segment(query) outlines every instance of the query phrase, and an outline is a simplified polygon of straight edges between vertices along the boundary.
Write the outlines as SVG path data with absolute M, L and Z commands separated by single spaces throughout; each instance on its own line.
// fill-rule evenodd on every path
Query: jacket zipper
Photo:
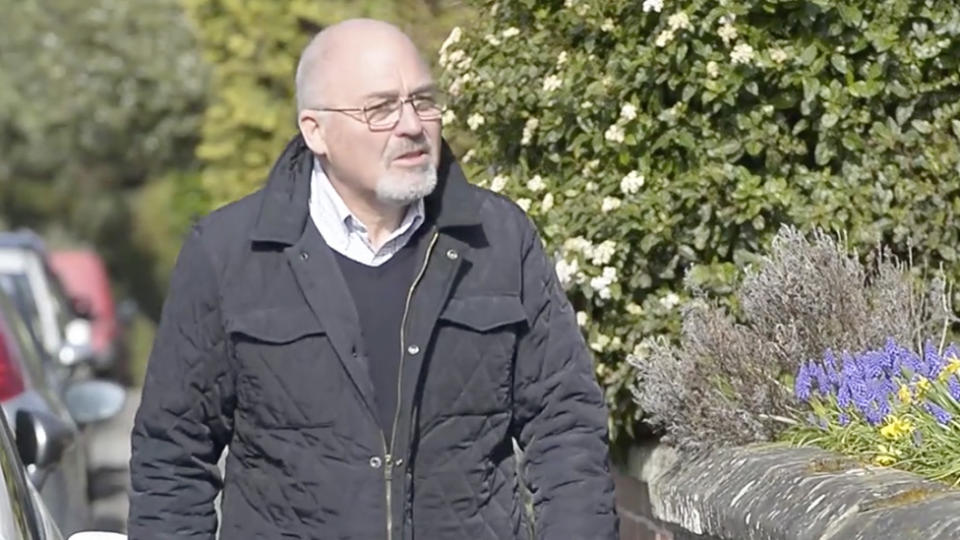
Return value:
M 400 350 L 401 354 L 399 368 L 397 387 L 397 401 L 389 445 L 387 443 L 385 435 L 381 432 L 384 451 L 384 475 L 386 491 L 386 516 L 387 540 L 392 540 L 392 527 L 393 523 L 392 508 L 392 470 L 394 463 L 392 453 L 400 412 L 401 403 L 402 377 L 404 360 L 406 356 L 405 343 L 405 330 L 407 318 L 414 290 L 424 275 L 430 256 L 438 238 L 438 233 L 434 232 L 427 249 L 426 254 L 420 269 L 408 291 L 401 322 L 400 337 Z

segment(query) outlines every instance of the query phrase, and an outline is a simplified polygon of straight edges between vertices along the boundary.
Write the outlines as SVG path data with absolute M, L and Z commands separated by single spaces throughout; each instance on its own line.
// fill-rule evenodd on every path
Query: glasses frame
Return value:
M 371 122 L 368 114 L 369 110 L 381 106 L 385 102 L 392 101 L 388 98 L 384 99 L 375 106 L 366 105 L 359 107 L 308 107 L 308 109 L 320 112 L 336 112 L 343 113 L 355 120 L 365 122 L 371 131 L 386 131 L 395 128 L 402 118 L 405 104 L 410 103 L 414 112 L 421 121 L 433 121 L 441 119 L 445 109 L 445 105 L 442 99 L 436 99 L 438 96 L 442 98 L 442 94 L 436 91 L 432 91 L 437 107 L 438 111 L 435 117 L 431 116 L 425 118 L 417 110 L 413 103 L 416 99 L 421 99 L 425 96 L 421 94 L 410 95 L 405 97 L 397 96 L 394 101 L 398 104 L 398 109 L 399 113 L 396 120 L 392 124 L 375 125 Z M 353 114 L 360 113 L 363 118 L 358 118 Z

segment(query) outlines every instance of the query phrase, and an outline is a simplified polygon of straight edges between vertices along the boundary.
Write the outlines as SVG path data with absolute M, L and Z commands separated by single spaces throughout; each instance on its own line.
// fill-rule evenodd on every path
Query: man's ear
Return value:
M 306 144 L 315 155 L 325 155 L 327 152 L 327 146 L 325 140 L 325 124 L 320 120 L 318 111 L 307 110 L 303 110 L 298 113 L 298 126 Z

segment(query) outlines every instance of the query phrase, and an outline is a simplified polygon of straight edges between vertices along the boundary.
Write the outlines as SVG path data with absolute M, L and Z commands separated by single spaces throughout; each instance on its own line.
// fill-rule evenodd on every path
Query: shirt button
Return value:
M 307 261 L 309 258 L 309 253 L 305 251 L 301 251 L 299 255 L 301 260 L 303 261 Z
M 420 352 L 420 348 L 416 345 L 412 345 L 407 348 L 407 352 L 411 355 L 415 355 L 419 353 Z
M 375 469 L 379 469 L 381 467 L 382 463 L 382 462 L 381 458 L 377 456 L 374 456 L 370 458 L 369 463 L 371 467 Z
M 459 258 L 459 254 L 456 250 L 452 249 L 449 249 L 446 253 L 447 258 L 451 260 L 456 260 Z

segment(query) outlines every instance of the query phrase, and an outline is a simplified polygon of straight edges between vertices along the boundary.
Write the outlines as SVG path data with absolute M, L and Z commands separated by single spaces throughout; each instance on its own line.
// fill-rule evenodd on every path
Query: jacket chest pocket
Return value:
M 512 365 L 517 336 L 527 323 L 526 314 L 518 297 L 510 295 L 488 296 L 454 297 L 450 299 L 439 317 L 432 358 L 425 385 L 424 401 L 436 407 L 436 411 L 443 414 L 490 414 L 505 411 L 509 405 Z
M 281 428 L 319 427 L 332 425 L 340 399 L 343 382 L 342 367 L 324 331 L 310 310 L 306 307 L 297 309 L 262 309 L 229 314 L 224 319 L 239 370 L 237 379 L 238 411 L 258 426 Z

